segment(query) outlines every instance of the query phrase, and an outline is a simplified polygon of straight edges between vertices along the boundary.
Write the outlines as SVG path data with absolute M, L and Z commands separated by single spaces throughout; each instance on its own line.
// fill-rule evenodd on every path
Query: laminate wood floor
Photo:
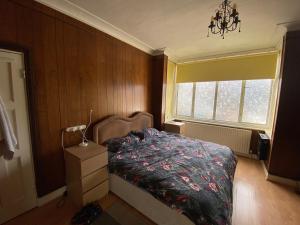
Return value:
M 233 225 L 300 225 L 300 195 L 293 188 L 265 180 L 265 175 L 261 164 L 258 160 L 253 160 L 239 157 L 239 160 L 235 176 L 234 187 L 234 196 Z
M 297 191 L 289 187 L 266 181 L 264 172 L 260 162 L 255 160 L 240 157 L 236 171 L 234 187 L 234 196 L 233 225 L 300 225 L 300 195 L 295 192 Z M 32 210 L 8 222 L 4 225 L 69 225 L 71 217 L 78 210 L 68 199 L 62 207 L 58 208 L 57 205 L 58 200 L 54 200 L 46 205 Z M 131 211 L 137 215 L 142 216 L 139 212 L 128 205 L 112 193 L 111 193 L 100 201 L 101 206 L 106 209 L 116 202 L 119 202 L 127 206 Z M 149 220 L 147 220 L 150 225 L 155 224 Z

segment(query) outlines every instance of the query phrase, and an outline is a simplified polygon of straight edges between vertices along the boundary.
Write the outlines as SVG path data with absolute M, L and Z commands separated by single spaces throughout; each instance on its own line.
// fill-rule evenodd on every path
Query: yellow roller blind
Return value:
M 179 64 L 177 66 L 177 76 L 176 83 L 193 82 L 210 81 L 233 80 L 241 80 L 264 79 L 273 79 L 275 78 L 277 59 L 278 54 L 279 53 L 275 52 L 257 55 L 243 56 L 212 60 L 200 61 L 191 63 Z

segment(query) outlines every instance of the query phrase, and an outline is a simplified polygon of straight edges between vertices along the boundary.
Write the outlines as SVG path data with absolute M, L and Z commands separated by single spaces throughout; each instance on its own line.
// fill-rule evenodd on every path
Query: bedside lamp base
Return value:
M 79 146 L 82 147 L 87 147 L 88 146 L 88 142 L 84 142 L 84 141 L 80 143 Z

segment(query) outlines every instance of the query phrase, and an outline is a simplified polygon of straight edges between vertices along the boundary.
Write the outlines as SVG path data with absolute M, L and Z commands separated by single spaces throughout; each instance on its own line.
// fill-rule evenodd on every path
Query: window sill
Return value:
M 236 124 L 231 123 L 227 122 L 223 122 L 215 121 L 217 122 L 211 121 L 193 120 L 193 119 L 178 117 L 174 117 L 173 120 L 186 122 L 204 124 L 218 126 L 236 128 L 243 129 L 256 130 L 261 131 L 265 131 L 270 137 L 271 132 L 271 128 L 265 125 L 257 125 L 244 123 Z

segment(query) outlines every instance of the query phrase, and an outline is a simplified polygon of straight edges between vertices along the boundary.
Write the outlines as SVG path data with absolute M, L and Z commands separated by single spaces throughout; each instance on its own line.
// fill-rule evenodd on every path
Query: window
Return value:
M 245 91 L 244 104 L 242 121 L 244 122 L 262 124 L 266 124 L 267 122 L 267 118 L 269 107 L 270 96 L 272 84 L 272 80 L 247 80 L 245 86 Z
M 179 84 L 178 84 L 177 103 L 177 115 L 180 116 L 191 116 L 192 110 L 193 89 L 193 83 L 181 83 Z
M 267 125 L 272 88 L 272 79 L 263 79 L 261 80 L 248 80 L 244 81 L 240 80 L 230 81 L 218 81 L 190 83 L 181 83 L 177 84 L 177 92 L 176 115 L 177 117 L 188 118 L 195 120 L 210 121 L 217 121 L 233 123 L 244 123 L 260 125 Z
M 215 98 L 216 82 L 197 82 L 196 85 L 195 96 L 194 117 L 198 119 L 204 119 L 208 120 L 213 119 L 214 106 Z
M 217 104 L 216 111 L 216 120 L 234 122 L 238 122 L 239 116 L 239 112 L 241 95 L 242 85 L 242 81 L 222 81 L 218 82 Z

